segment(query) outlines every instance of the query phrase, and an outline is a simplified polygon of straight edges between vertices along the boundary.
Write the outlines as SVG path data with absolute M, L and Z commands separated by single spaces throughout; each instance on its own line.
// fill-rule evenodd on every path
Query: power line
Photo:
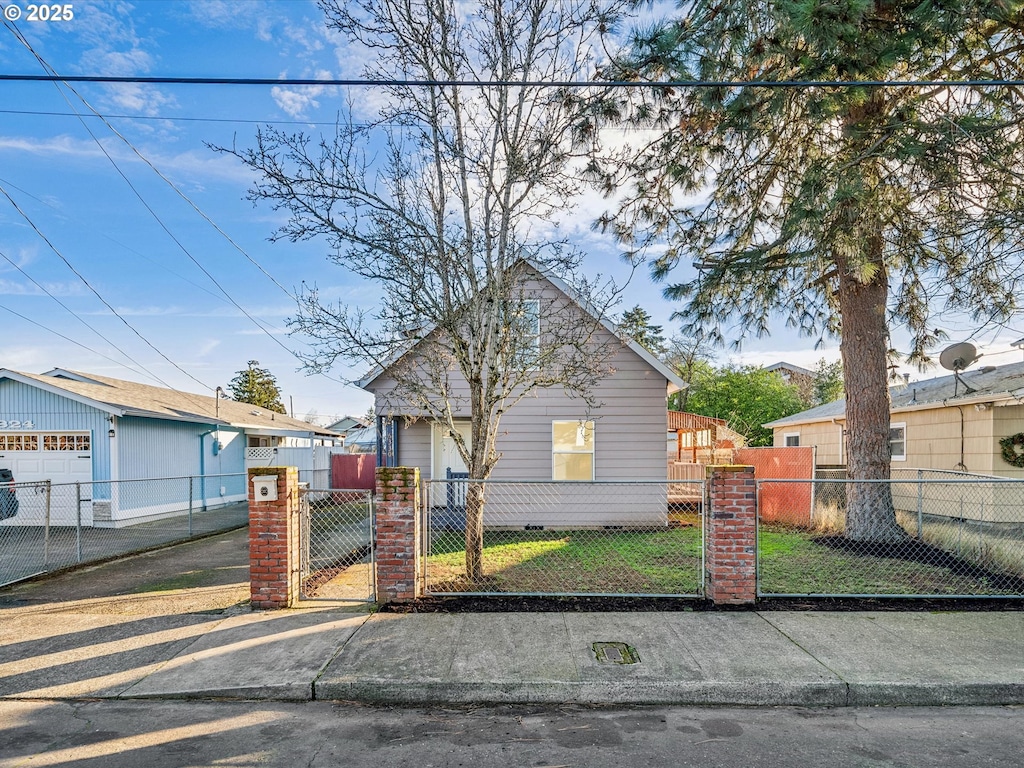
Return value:
M 239 118 L 213 118 L 178 116 L 131 115 L 123 114 L 103 114 L 83 115 L 72 112 L 0 109 L 0 114 L 48 117 L 68 117 L 83 118 L 94 117 L 100 119 L 120 119 L 165 122 L 192 122 L 207 123 L 250 124 L 259 125 L 263 124 L 284 125 L 336 125 L 337 121 L 292 120 Z
M 213 389 L 186 371 L 164 354 L 123 317 L 89 282 L 54 245 L 38 227 L 35 223 L 20 207 L 3 186 L 0 186 L 0 192 L 11 204 L 15 209 L 50 249 L 108 309 L 114 315 L 140 339 L 161 357 L 179 371 L 206 389 Z
M 62 77 L 43 58 L 33 47 L 16 26 L 7 23 L 16 37 L 36 59 L 42 68 L 51 74 L 43 76 L 46 80 L 53 82 L 64 99 L 98 147 L 135 195 L 171 239 L 182 251 L 213 283 L 228 301 L 247 317 L 258 329 L 268 336 L 286 352 L 301 362 L 305 362 L 300 355 L 267 330 L 261 323 L 239 304 L 213 276 L 188 250 L 170 230 L 124 173 L 89 127 L 82 115 L 77 112 L 61 89 L 62 82 L 115 136 L 123 142 L 162 180 L 237 250 L 290 298 L 297 301 L 297 297 L 283 286 L 195 204 L 101 114 Z M 164 355 L 115 311 L 70 264 L 67 260 L 50 242 L 1 187 L 3 193 L 44 241 L 109 309 L 155 351 L 180 371 L 204 387 L 209 388 Z M 318 372 L 326 378 L 345 385 L 350 384 L 322 372 Z
M 423 79 L 313 78 L 253 78 L 156 76 L 152 77 L 125 76 L 0 74 L 0 81 L 19 82 L 80 82 L 98 84 L 121 84 L 279 86 L 397 87 L 483 87 L 581 88 L 628 89 L 659 88 L 846 88 L 877 87 L 1024 87 L 1024 80 L 1014 79 L 954 80 L 755 80 L 680 80 L 646 81 L 550 80 L 445 80 Z
M 154 380 L 161 381 L 158 377 L 148 371 L 145 367 L 75 312 L 44 286 L 36 280 L 19 265 L 7 256 L 4 252 L 0 251 L 0 256 L 24 276 L 41 291 L 104 341 L 119 352 L 132 363 L 140 368 L 142 373 L 149 376 Z M 79 342 L 73 342 L 90 351 L 94 351 Z M 4 307 L 7 311 L 18 314 L 8 308 Z M 121 365 L 125 364 L 119 361 L 114 361 Z M 137 373 L 141 372 L 130 368 Z
M 67 336 L 60 332 L 38 322 L 4 305 L 0 304 L 0 308 L 13 315 L 23 320 L 90 352 L 111 362 L 119 366 L 124 366 L 123 362 L 111 357 Z M 145 375 L 150 375 L 145 371 L 135 373 L 141 373 Z
M 92 227 L 89 222 L 85 222 L 77 217 L 71 216 L 70 218 L 80 225 L 93 229 L 101 236 L 137 257 L 149 262 L 158 268 L 163 270 L 223 303 L 228 304 L 222 297 L 207 288 L 172 270 L 157 260 L 150 257 L 146 254 Z M 0 184 L 4 185 L 9 189 L 13 189 L 38 203 L 61 213 L 63 216 L 67 213 L 52 203 L 42 199 L 21 187 L 0 176 Z
M 215 277 L 202 265 L 173 233 L 125 174 L 85 121 L 82 115 L 76 113 L 77 117 L 98 147 L 140 202 L 177 246 L 208 278 L 218 288 L 225 298 L 253 323 L 259 329 L 291 356 L 303 363 L 301 356 L 268 331 L 264 326 L 233 298 Z M 194 203 L 124 136 L 119 132 L 73 88 L 65 84 L 68 89 L 118 138 L 163 181 L 197 213 L 212 226 L 215 230 L 291 299 L 297 300 L 296 296 L 291 293 L 271 275 Z M 15 29 L 15 34 L 46 71 L 56 72 L 34 49 L 19 31 Z M 69 108 L 74 109 L 66 95 L 60 92 Z M 186 372 L 164 356 L 172 365 Z M 54 83 L 60 91 L 61 82 Z M 199 381 L 187 373 L 194 381 Z

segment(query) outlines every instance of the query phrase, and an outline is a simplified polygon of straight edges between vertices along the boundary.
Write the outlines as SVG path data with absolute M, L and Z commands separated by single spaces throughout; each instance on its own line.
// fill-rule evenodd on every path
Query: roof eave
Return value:
M 94 408 L 119 417 L 127 414 L 127 409 L 108 403 L 78 394 L 54 385 L 49 384 L 8 369 L 0 369 L 0 378 L 7 378 L 29 386 L 41 389 L 47 392 Z

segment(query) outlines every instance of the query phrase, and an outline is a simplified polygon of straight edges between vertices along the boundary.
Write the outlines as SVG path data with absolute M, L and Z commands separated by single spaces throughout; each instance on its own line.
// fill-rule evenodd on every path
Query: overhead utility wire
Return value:
M 62 82 L 72 93 L 148 166 L 206 221 L 248 260 L 285 293 L 291 299 L 297 301 L 297 297 L 286 289 L 199 208 L 165 176 L 125 137 L 120 133 L 82 96 L 61 77 L 56 72 L 31 45 L 18 28 L 9 22 L 5 22 L 19 40 L 36 59 L 42 68 L 51 74 L 44 77 L 53 81 L 64 99 L 97 145 L 129 187 L 168 235 L 186 255 L 217 287 L 228 301 L 240 311 L 258 328 L 283 349 L 302 363 L 306 362 L 300 355 L 267 330 L 261 323 L 242 307 L 184 246 L 173 234 L 149 205 L 89 128 L 82 115 L 77 112 L 60 88 Z M 350 387 L 350 383 L 321 372 L 325 378 Z
M 0 186 L 0 192 L 44 242 L 97 298 L 128 328 L 149 347 L 180 372 L 207 389 L 213 389 L 186 371 L 168 357 L 155 346 L 123 317 L 89 282 L 56 247 L 21 208 L 4 187 Z
M 64 334 L 38 322 L 6 306 L 0 304 L 0 308 L 9 313 L 21 319 L 92 353 L 120 366 L 125 365 L 122 361 L 115 359 L 84 344 Z M 149 375 L 147 371 L 134 371 L 145 375 Z
M 258 328 L 289 354 L 303 363 L 301 356 L 281 341 L 234 299 L 214 276 L 201 264 L 172 232 L 124 173 L 110 154 L 85 122 L 82 115 L 75 113 L 90 136 L 117 172 L 146 209 L 176 245 L 210 280 L 220 290 L 224 297 Z M 123 142 L 162 180 L 234 247 L 254 265 L 292 300 L 297 300 L 296 296 L 285 288 L 186 196 L 125 137 L 120 133 L 72 87 L 66 86 L 96 117 L 100 118 L 106 127 Z M 54 72 L 53 68 L 37 53 L 19 31 L 14 32 L 45 70 Z M 66 95 L 61 93 L 70 109 L 75 110 Z M 324 374 L 326 378 L 345 383 Z M 193 380 L 202 383 L 190 375 Z M 55 85 L 60 89 L 60 82 Z
M 307 126 L 310 125 L 336 125 L 337 121 L 292 120 L 239 118 L 213 118 L 155 115 L 104 114 L 95 114 L 91 116 L 101 119 L 125 119 L 130 120 L 190 122 L 264 125 L 262 124 Z M 0 114 L 21 115 L 49 117 L 53 116 L 82 118 L 81 113 L 52 111 L 0 109 Z
M 158 382 L 160 379 L 150 372 L 140 363 L 69 307 L 48 289 L 34 278 L 2 251 L 0 251 L 0 256 L 25 277 L 41 291 L 100 338 L 123 355 L 123 356 L 142 370 L 134 372 L 149 376 Z M 73 342 L 90 351 L 95 351 L 78 342 Z M 124 365 L 123 362 L 114 360 L 120 365 Z M 8 308 L 3 307 L 9 311 L 14 312 Z
M 229 301 L 256 323 L 250 315 L 230 297 L 227 292 L 170 231 L 137 190 L 86 123 L 81 114 L 77 112 L 60 88 L 63 78 L 56 74 L 56 70 L 34 49 L 29 41 L 15 28 L 14 33 L 20 41 L 36 59 L 40 66 L 54 77 L 59 79 L 54 82 L 65 101 L 75 114 L 92 139 L 146 208 L 175 243 L 207 276 Z M 296 297 L 267 272 L 261 265 L 252 258 L 182 192 L 147 158 L 124 136 L 119 132 L 80 94 L 73 88 L 65 84 L 69 91 L 141 160 L 182 199 L 237 250 L 290 298 L 295 301 Z
M 220 301 L 224 301 L 223 297 L 203 286 L 176 272 L 144 253 L 108 235 L 92 226 L 89 222 L 85 222 L 78 217 L 71 217 L 78 225 L 92 229 L 102 237 L 139 258 L 149 262 L 156 267 L 165 271 L 195 288 Z M 56 211 L 60 209 L 54 204 L 35 195 L 0 175 L 0 183 L 11 189 L 16 190 L 24 196 L 33 200 L 41 205 L 48 207 Z M 62 215 L 66 215 L 66 212 L 61 210 Z M 72 112 L 67 116 L 75 116 Z
M 75 76 L 53 75 L 0 74 L 0 81 L 45 82 L 125 83 L 132 84 L 327 86 L 370 87 L 518 87 L 587 88 L 712 88 L 717 87 L 802 88 L 909 87 L 1024 87 L 1024 80 L 1013 79 L 957 80 L 757 80 L 715 80 L 621 81 L 569 80 L 473 80 L 322 78 L 265 78 L 94 76 L 90 75 Z

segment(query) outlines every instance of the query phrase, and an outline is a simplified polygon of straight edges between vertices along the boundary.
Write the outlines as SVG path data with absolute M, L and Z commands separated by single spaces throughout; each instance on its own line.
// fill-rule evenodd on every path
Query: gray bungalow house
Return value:
M 86 525 L 118 527 L 181 511 L 182 490 L 167 483 L 137 484 L 131 488 L 117 482 L 160 478 L 193 478 L 193 499 L 204 507 L 246 500 L 245 473 L 248 467 L 286 464 L 300 467 L 300 479 L 315 481 L 316 473 L 328 474 L 331 448 L 337 436 L 331 431 L 248 404 L 65 369 L 55 369 L 40 375 L 0 369 L 0 467 L 12 470 L 16 483 L 89 484 L 84 492 L 83 521 Z M 23 503 L 18 525 L 41 523 Z
M 555 524 L 574 506 L 587 506 L 589 523 L 612 524 L 638 522 L 663 523 L 665 519 L 664 486 L 650 491 L 663 501 L 642 505 L 640 491 L 621 485 L 590 492 L 599 497 L 582 503 L 583 485 L 611 481 L 666 481 L 667 396 L 687 385 L 673 372 L 636 342 L 620 340 L 612 323 L 601 318 L 598 343 L 610 342 L 616 346 L 609 363 L 610 373 L 597 382 L 592 392 L 600 407 L 590 411 L 582 399 L 568 395 L 561 387 L 538 388 L 503 413 L 496 447 L 501 457 L 490 478 L 503 481 L 547 481 L 546 492 L 553 493 L 554 484 L 564 484 L 579 504 L 549 501 L 546 513 L 516 511 L 502 521 L 511 524 Z M 374 395 L 378 426 L 378 465 L 419 467 L 423 479 L 441 479 L 465 469 L 448 429 L 420 415 L 401 397 L 389 366 L 374 371 L 357 384 Z M 539 336 L 544 333 L 546 308 L 568 305 L 593 321 L 594 316 L 563 280 L 532 267 L 526 270 L 522 282 L 523 300 L 538 302 Z M 457 371 L 452 371 L 452 389 L 467 387 Z M 418 341 L 405 352 L 405 356 L 421 354 Z M 469 438 L 468 414 L 459 428 Z M 490 491 L 489 509 L 494 506 L 497 490 Z M 624 522 L 621 518 L 627 505 L 631 511 Z

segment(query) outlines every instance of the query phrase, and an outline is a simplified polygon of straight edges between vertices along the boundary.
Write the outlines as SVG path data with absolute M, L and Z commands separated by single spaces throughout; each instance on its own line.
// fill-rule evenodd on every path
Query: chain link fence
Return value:
M 248 521 L 246 475 L 240 474 L 56 484 L 45 482 L 0 485 L 0 586 L 51 571 L 139 551 L 182 540 L 245 526 Z
M 928 470 L 898 470 L 889 481 L 849 481 L 840 470 L 812 481 L 759 480 L 757 492 L 790 493 L 797 499 L 812 498 L 810 521 L 805 525 L 782 525 L 760 519 L 758 531 L 759 594 L 766 596 L 947 597 L 1024 597 L 1024 481 Z
M 314 489 L 302 488 L 300 494 L 300 589 L 303 600 L 371 601 L 375 598 L 373 535 L 373 491 L 367 490 Z
M 703 590 L 703 529 L 701 512 L 704 486 L 703 481 L 561 482 L 434 480 L 425 482 L 423 492 L 426 591 L 431 594 L 486 595 L 605 596 L 699 596 Z M 473 573 L 473 545 L 467 558 L 467 510 L 472 532 L 475 499 L 483 499 L 480 567 Z

